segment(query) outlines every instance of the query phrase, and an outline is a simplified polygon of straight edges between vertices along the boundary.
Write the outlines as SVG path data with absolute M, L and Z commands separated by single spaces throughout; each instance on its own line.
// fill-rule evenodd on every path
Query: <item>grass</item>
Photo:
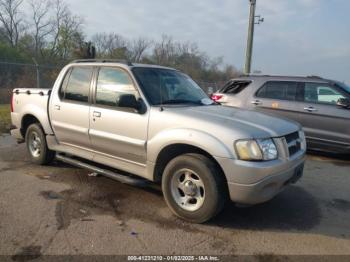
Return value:
M 8 133 L 10 128 L 11 123 L 10 110 L 10 105 L 6 104 L 4 105 L 0 105 L 0 135 L 4 133 Z

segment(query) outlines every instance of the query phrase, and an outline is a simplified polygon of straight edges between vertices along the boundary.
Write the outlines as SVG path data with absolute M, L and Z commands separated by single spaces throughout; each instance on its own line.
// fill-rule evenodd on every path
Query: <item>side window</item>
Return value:
M 340 93 L 335 87 L 330 86 L 326 84 L 318 83 L 305 83 L 304 96 L 304 101 L 307 102 L 319 103 L 336 104 L 339 98 L 345 98 L 345 96 Z
M 88 67 L 74 67 L 70 75 L 65 92 L 64 97 L 65 99 L 70 100 L 81 102 L 88 102 L 89 93 L 90 85 L 92 74 L 92 68 Z
M 272 81 L 265 83 L 265 85 L 261 88 L 260 88 L 256 94 L 257 97 L 263 98 L 267 98 L 285 100 L 289 100 L 293 101 L 296 100 L 298 89 L 298 84 L 297 82 L 277 81 Z
M 120 69 L 104 67 L 99 70 L 97 82 L 96 95 L 96 104 L 109 106 L 118 107 L 118 101 L 120 96 L 124 94 L 129 94 L 134 95 L 138 100 L 139 96 L 137 90 L 135 89 L 131 80 L 128 74 L 124 71 Z
M 61 86 L 59 90 L 59 98 L 62 99 L 64 98 L 64 96 L 67 85 L 71 72 L 71 69 L 69 69 L 66 73 L 66 75 L 65 75 L 63 80 L 61 84 Z

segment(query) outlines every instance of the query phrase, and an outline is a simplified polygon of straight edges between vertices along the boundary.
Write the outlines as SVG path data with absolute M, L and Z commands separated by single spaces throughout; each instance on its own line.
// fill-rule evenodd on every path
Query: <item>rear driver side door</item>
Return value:
M 90 66 L 75 66 L 68 70 L 61 85 L 57 95 L 52 95 L 52 101 L 50 101 L 50 120 L 56 137 L 60 144 L 64 145 L 72 149 L 73 148 L 80 151 L 87 151 L 91 150 L 91 145 L 89 137 L 89 124 L 90 100 L 90 91 L 93 68 Z
M 254 94 L 252 99 L 248 102 L 251 108 L 257 111 L 289 119 L 298 122 L 300 121 L 299 116 L 302 109 L 299 101 L 301 96 L 302 88 L 301 84 L 299 82 L 291 81 L 268 81 Z

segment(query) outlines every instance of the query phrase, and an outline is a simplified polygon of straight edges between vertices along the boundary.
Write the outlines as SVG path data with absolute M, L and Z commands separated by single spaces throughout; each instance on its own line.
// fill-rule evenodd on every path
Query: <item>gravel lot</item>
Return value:
M 232 204 L 227 206 L 224 212 L 214 220 L 204 225 L 195 225 L 184 222 L 174 217 L 167 208 L 160 192 L 157 188 L 137 188 L 121 184 L 103 177 L 89 177 L 87 171 L 79 169 L 60 163 L 55 163 L 47 167 L 35 166 L 29 162 L 24 145 L 18 145 L 8 136 L 0 136 L 0 255 L 10 255 L 13 259 L 22 254 L 31 254 L 33 258 L 49 254 L 54 255 L 65 254 L 70 255 L 153 254 L 230 255 L 251 254 L 259 261 L 279 255 L 302 254 L 313 254 L 332 255 L 337 254 L 350 255 L 350 161 L 314 154 L 308 156 L 304 177 L 295 186 L 291 186 L 270 202 L 249 208 L 238 208 Z

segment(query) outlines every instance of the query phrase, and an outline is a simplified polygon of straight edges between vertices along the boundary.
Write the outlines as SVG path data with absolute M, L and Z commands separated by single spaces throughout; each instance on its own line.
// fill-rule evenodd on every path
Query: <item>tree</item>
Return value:
M 23 19 L 20 15 L 20 8 L 24 0 L 0 0 L 0 22 L 3 28 L 2 32 L 3 36 L 12 47 L 17 47 L 20 36 L 20 32 L 24 29 Z
M 46 0 L 31 0 L 29 4 L 30 4 L 32 13 L 33 37 L 34 43 L 34 53 L 35 57 L 38 57 L 39 53 L 43 56 L 42 50 L 45 44 L 45 38 L 51 33 L 53 24 L 49 16 L 49 11 L 53 2 Z
M 203 87 L 218 86 L 218 82 L 225 81 L 240 74 L 233 66 L 225 65 L 222 58 L 210 58 L 206 53 L 201 51 L 196 43 L 175 41 L 170 35 L 162 35 L 161 39 L 157 41 L 143 37 L 131 38 L 125 38 L 116 32 L 95 34 L 91 39 L 85 39 L 83 28 L 83 20 L 70 11 L 67 0 L 0 0 L 0 60 L 15 61 L 22 61 L 26 63 L 32 63 L 32 57 L 36 57 L 41 66 L 41 77 L 45 79 L 44 83 L 50 83 L 56 76 L 59 67 L 51 66 L 45 69 L 44 64 L 56 64 L 60 65 L 70 60 L 80 58 L 91 58 L 95 57 L 104 58 L 125 59 L 132 62 L 154 64 L 172 67 L 181 70 L 200 82 Z M 5 83 L 12 87 L 12 83 L 17 79 L 21 79 L 25 82 L 32 77 L 30 71 L 22 70 L 19 66 L 15 68 L 4 65 L 0 69 L 0 82 Z M 24 21 L 24 17 L 21 11 L 24 6 L 23 1 L 27 1 L 29 8 L 26 12 L 28 21 Z
M 96 51 L 97 57 L 102 58 L 109 58 L 126 59 L 128 55 L 127 54 L 127 47 L 129 44 L 127 40 L 123 37 L 117 34 L 113 33 L 97 33 L 99 34 L 95 34 L 92 38 L 92 41 L 96 47 Z
M 174 64 L 174 59 L 176 47 L 172 37 L 171 37 L 167 35 L 162 35 L 162 37 L 161 41 L 155 44 L 153 51 L 153 59 L 155 60 L 156 64 L 169 66 L 173 66 Z
M 78 49 L 74 50 L 74 58 L 79 59 L 92 59 L 96 57 L 96 49 L 94 45 L 90 42 L 83 42 Z
M 50 44 L 49 57 L 57 57 L 64 60 L 68 59 L 70 55 L 72 55 L 74 50 L 78 49 L 82 45 L 84 41 L 84 37 L 82 28 L 83 20 L 78 16 L 73 15 L 66 4 L 61 0 L 55 0 L 53 4 L 54 15 L 51 20 L 52 26 L 52 30 L 51 34 L 53 39 Z
M 57 48 L 57 52 L 56 53 L 60 59 L 65 60 L 69 59 L 73 55 L 74 51 L 78 49 L 83 45 L 84 41 L 84 37 L 83 33 L 79 29 L 79 22 L 77 22 L 74 18 L 70 17 L 66 19 L 65 19 L 59 33 Z
M 140 37 L 138 38 L 133 40 L 130 45 L 129 50 L 129 60 L 130 60 L 137 63 L 141 62 L 142 58 L 148 48 L 149 49 L 152 45 L 153 43 L 154 42 L 145 38 Z

